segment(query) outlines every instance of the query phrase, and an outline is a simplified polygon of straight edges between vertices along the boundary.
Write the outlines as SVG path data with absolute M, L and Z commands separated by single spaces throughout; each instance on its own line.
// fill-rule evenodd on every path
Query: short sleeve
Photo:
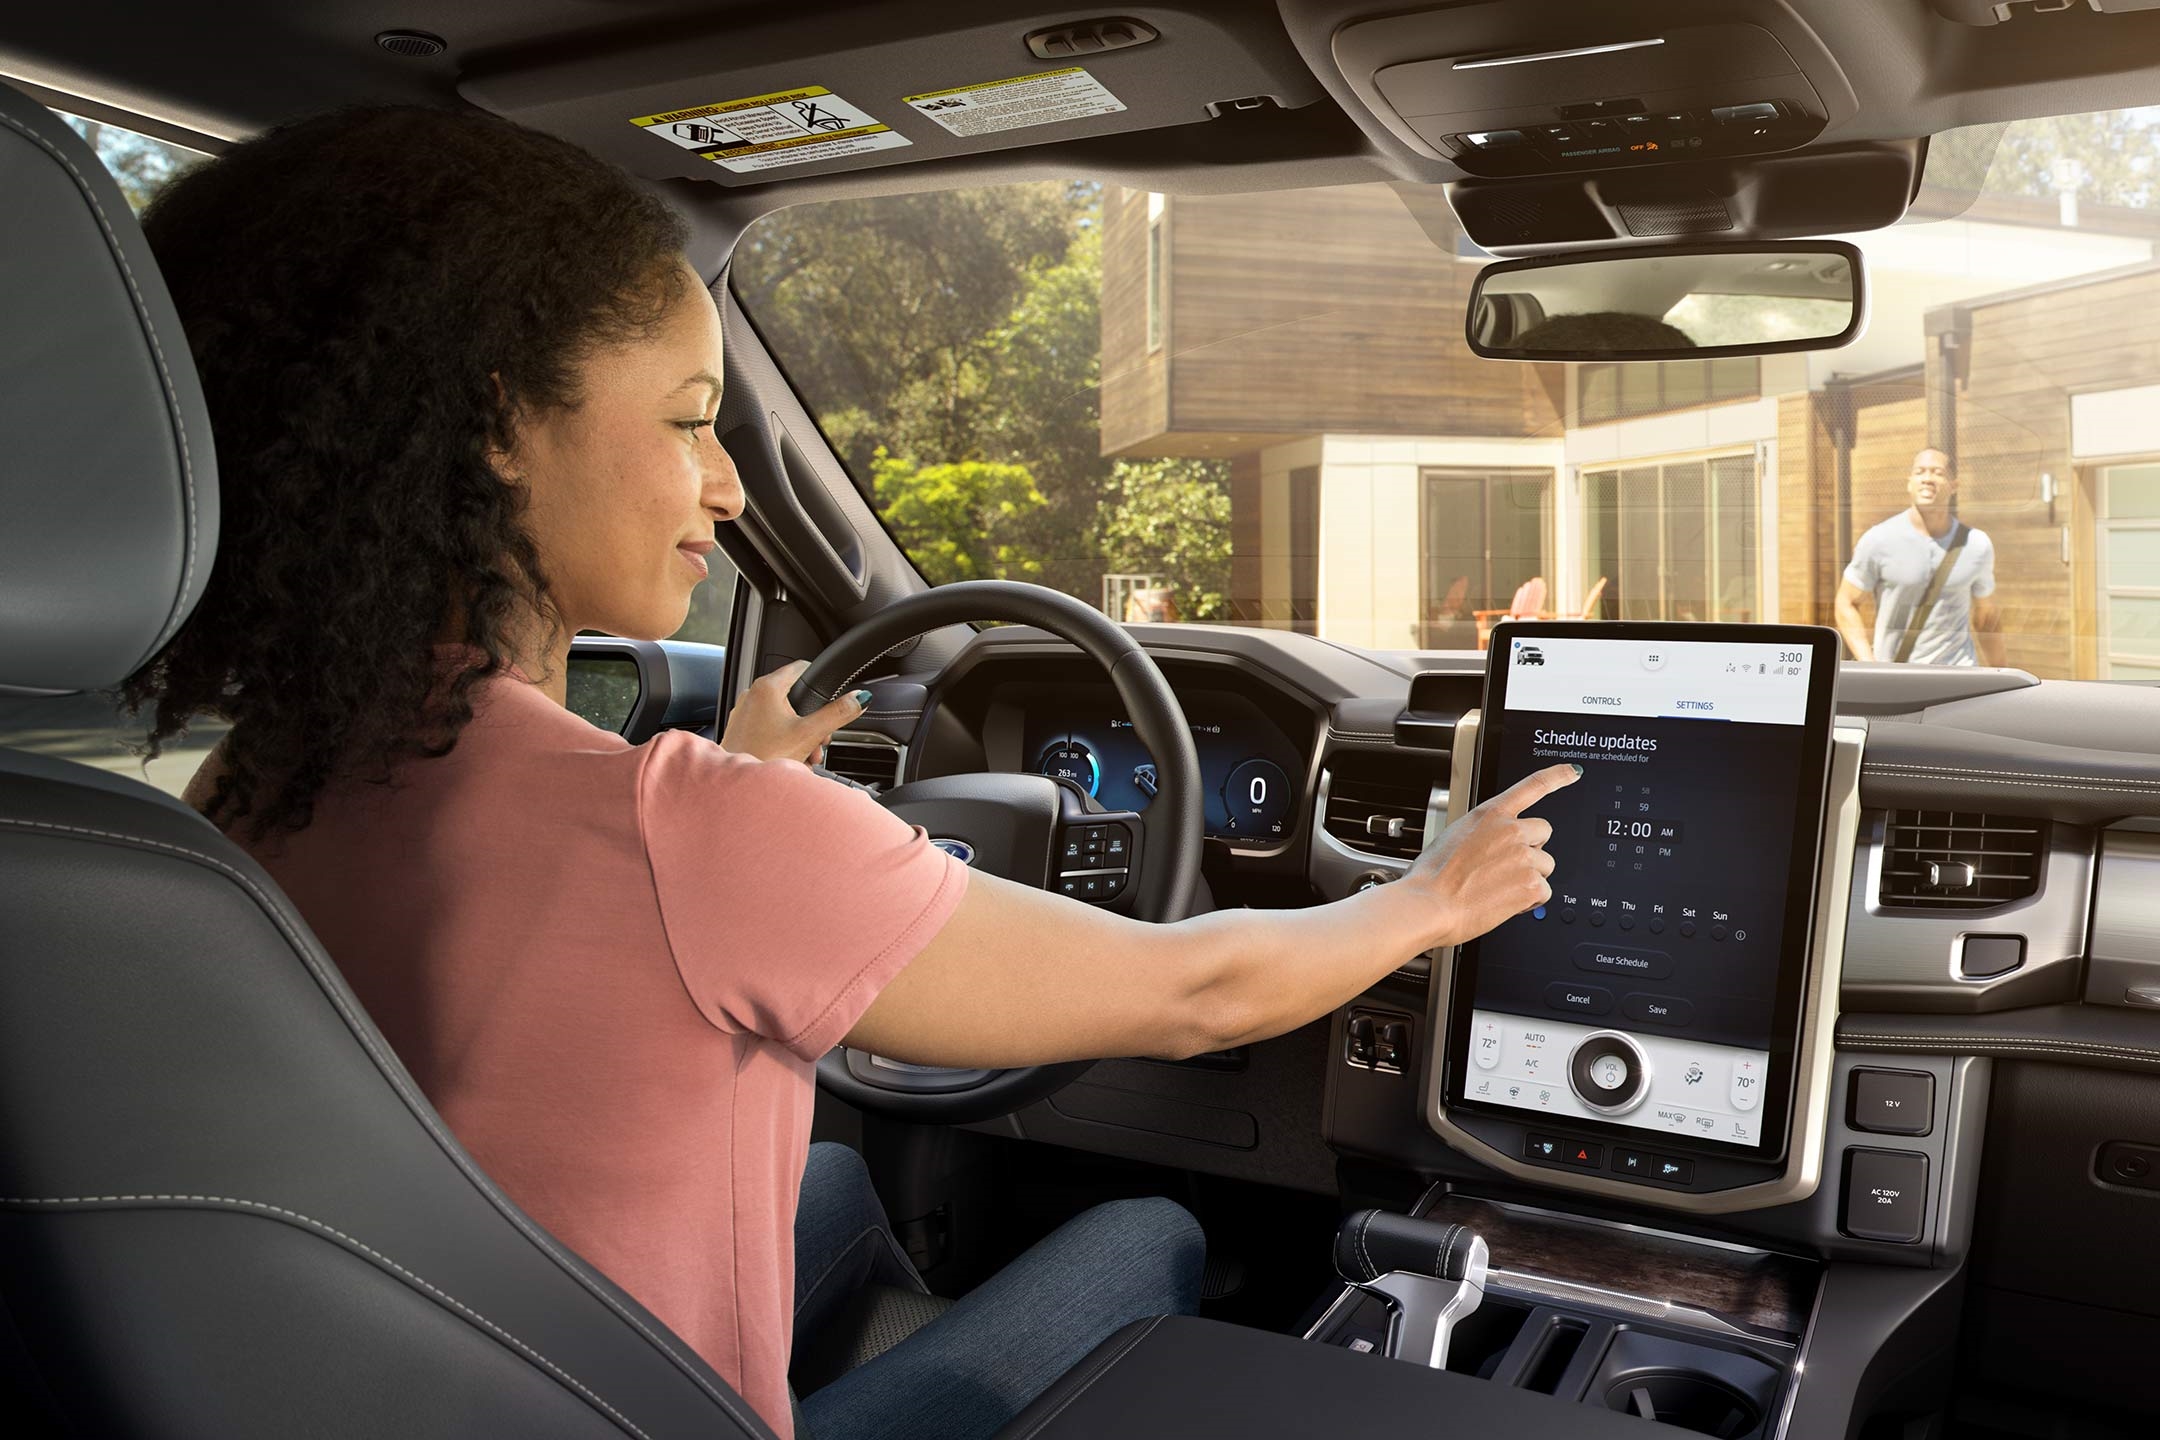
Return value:
M 667 937 L 685 987 L 704 1016 L 722 1031 L 757 1034 L 782 1043 L 804 1059 L 814 1059 L 839 1043 L 893 976 L 923 949 L 958 905 L 967 885 L 967 869 L 861 791 L 822 778 L 801 764 L 739 756 L 689 732 L 665 732 L 647 744 L 638 787 L 639 821 Z
M 1880 543 L 1875 530 L 1871 529 L 1862 535 L 1855 545 L 1853 557 L 1843 573 L 1843 578 L 1857 588 L 1872 594 L 1879 590 L 1881 581 Z
M 1996 588 L 1994 547 L 1990 538 L 1985 532 L 1974 529 L 1968 541 L 1968 550 L 1974 553 L 1975 564 L 1974 577 L 1970 593 L 1975 599 L 1991 595 Z

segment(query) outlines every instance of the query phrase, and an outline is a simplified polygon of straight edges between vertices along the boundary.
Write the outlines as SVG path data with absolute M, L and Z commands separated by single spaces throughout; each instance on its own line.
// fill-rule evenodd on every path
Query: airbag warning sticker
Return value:
M 908 139 L 821 86 L 807 86 L 792 90 L 687 108 L 631 120 L 634 125 L 732 171 L 747 173 L 810 163 L 910 145 Z
M 1070 68 L 903 97 L 905 103 L 957 136 L 967 137 L 1123 111 L 1127 108 L 1084 68 Z

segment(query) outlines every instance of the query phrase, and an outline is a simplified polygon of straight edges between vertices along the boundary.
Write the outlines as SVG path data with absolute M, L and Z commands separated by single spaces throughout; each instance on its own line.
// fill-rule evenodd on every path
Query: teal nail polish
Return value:
M 1571 769 L 1578 778 L 1584 774 L 1584 767 L 1578 763 L 1571 763 Z
M 851 697 L 856 703 L 859 709 L 866 710 L 872 698 L 872 693 L 866 689 L 859 689 L 851 692 Z

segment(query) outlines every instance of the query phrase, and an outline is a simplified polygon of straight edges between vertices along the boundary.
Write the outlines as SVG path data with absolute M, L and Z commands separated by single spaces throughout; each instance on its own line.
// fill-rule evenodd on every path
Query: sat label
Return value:
M 902 97 L 905 103 L 955 136 L 967 137 L 1124 111 L 1126 107 L 1083 67 L 1067 68 Z
M 632 119 L 634 125 L 736 173 L 751 173 L 907 146 L 912 143 L 865 111 L 818 85 L 692 107 Z

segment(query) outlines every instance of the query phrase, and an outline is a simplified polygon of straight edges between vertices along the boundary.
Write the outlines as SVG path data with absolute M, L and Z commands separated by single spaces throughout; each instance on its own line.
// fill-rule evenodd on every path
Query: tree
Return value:
M 1043 566 L 1022 535 L 1024 519 L 1046 503 L 1028 470 L 1020 465 L 967 461 L 920 466 L 911 460 L 888 456 L 880 449 L 873 458 L 874 484 L 895 536 L 932 584 L 979 579 L 1038 579 Z
M 2053 198 L 2069 183 L 2086 203 L 2133 207 L 2150 206 L 2156 198 L 2155 169 L 2160 163 L 2160 109 L 2141 108 L 2046 117 L 2012 123 L 1962 127 L 1931 139 L 1926 174 L 1928 185 L 1965 191 Z
M 1180 617 L 1187 620 L 1227 620 L 1231 574 L 1231 508 L 1225 462 L 1193 459 L 1119 461 L 1109 484 L 1101 530 L 1101 552 L 1104 568 L 1111 573 L 1144 573 L 1162 577 L 1177 593 Z
M 66 122 L 83 136 L 119 186 L 132 208 L 139 214 L 159 190 L 187 168 L 203 158 L 199 153 L 115 126 L 68 115 Z
M 1107 522 L 1117 519 L 1117 555 L 1164 555 L 1182 578 L 1186 614 L 1199 619 L 1227 611 L 1228 504 L 1218 471 L 1194 461 L 1118 466 L 1100 454 L 1099 393 L 1101 250 L 1100 187 L 1085 183 L 1039 184 L 837 203 L 780 212 L 754 226 L 735 262 L 733 282 L 739 297 L 853 474 L 869 481 L 873 501 L 917 564 L 934 580 L 989 573 L 1022 574 L 1096 604 L 1102 573 L 1125 565 L 1105 552 Z M 1016 468 L 1029 479 L 1028 499 L 990 477 Z M 1158 481 L 1171 487 L 1159 500 L 1140 493 Z M 988 543 L 968 528 L 980 523 L 995 527 Z

